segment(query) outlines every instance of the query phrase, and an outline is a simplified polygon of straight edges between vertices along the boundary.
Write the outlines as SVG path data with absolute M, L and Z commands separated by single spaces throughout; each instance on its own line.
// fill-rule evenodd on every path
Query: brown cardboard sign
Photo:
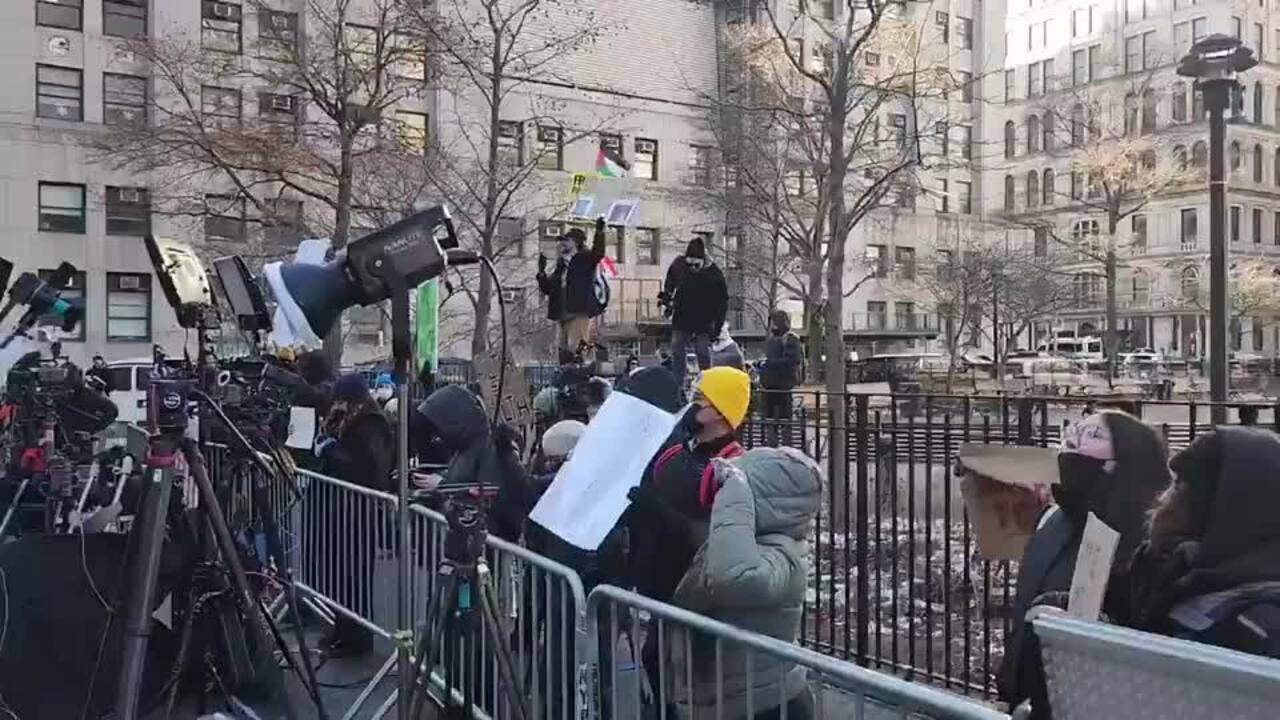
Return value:
M 1042 448 L 1009 446 L 965 445 L 960 449 L 960 462 L 964 472 L 961 490 L 977 539 L 978 552 L 986 560 L 1020 560 L 1027 541 L 1035 531 L 1037 519 L 1048 502 L 1048 489 L 1057 479 L 1056 451 Z

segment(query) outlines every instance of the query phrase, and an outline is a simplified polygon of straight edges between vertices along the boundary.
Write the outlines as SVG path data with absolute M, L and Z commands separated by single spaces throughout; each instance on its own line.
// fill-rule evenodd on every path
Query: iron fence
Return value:
M 815 530 L 813 563 L 802 643 L 817 651 L 958 691 L 991 698 L 995 692 L 995 673 L 1002 656 L 1018 564 L 980 559 L 955 470 L 955 456 L 964 443 L 1053 446 L 1060 442 L 1064 426 L 1095 408 L 1119 407 L 1154 425 L 1176 451 L 1210 428 L 1211 403 L 1108 401 L 1097 398 L 876 394 L 829 395 L 821 392 L 794 393 L 764 401 L 740 431 L 745 446 L 786 445 L 802 450 L 826 466 L 829 479 Z M 1239 422 L 1241 407 L 1255 408 L 1259 425 L 1277 427 L 1280 412 L 1275 406 L 1231 403 L 1231 420 Z

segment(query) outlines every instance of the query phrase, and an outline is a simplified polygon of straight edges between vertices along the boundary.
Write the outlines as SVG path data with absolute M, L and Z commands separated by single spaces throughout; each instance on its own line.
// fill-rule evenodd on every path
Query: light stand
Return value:
M 1234 76 L 1258 64 L 1251 50 L 1241 44 L 1240 40 L 1223 34 L 1214 34 L 1196 42 L 1182 59 L 1177 69 L 1178 75 L 1196 78 L 1203 93 L 1205 105 L 1209 117 L 1210 279 L 1209 367 L 1211 422 L 1216 425 L 1226 423 L 1226 402 L 1229 386 L 1228 346 L 1227 249 L 1225 233 L 1226 182 L 1224 175 L 1225 113 L 1233 93 L 1239 85 Z

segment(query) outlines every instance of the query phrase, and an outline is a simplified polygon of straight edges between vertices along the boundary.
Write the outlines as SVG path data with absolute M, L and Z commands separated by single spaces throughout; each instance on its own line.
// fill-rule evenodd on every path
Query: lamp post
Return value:
M 1210 235 L 1210 291 L 1209 358 L 1210 394 L 1212 402 L 1211 422 L 1222 425 L 1226 420 L 1226 408 L 1221 404 L 1227 399 L 1228 383 L 1227 343 L 1228 329 L 1227 284 L 1227 248 L 1225 234 L 1225 205 L 1226 181 L 1224 177 L 1225 112 L 1238 85 L 1235 75 L 1258 64 L 1250 49 L 1242 45 L 1239 39 L 1224 34 L 1214 34 L 1197 41 L 1180 61 L 1177 70 L 1178 75 L 1196 79 L 1202 91 L 1210 125 L 1209 157 Z

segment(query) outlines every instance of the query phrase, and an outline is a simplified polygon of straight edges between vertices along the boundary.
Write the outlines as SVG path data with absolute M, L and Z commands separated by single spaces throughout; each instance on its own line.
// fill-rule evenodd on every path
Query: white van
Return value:
M 116 405 L 118 412 L 117 420 L 124 423 L 145 424 L 147 416 L 147 393 L 151 371 L 154 363 L 150 360 L 125 360 L 107 363 L 111 380 L 112 390 L 109 397 Z
M 1100 361 L 1104 359 L 1102 338 L 1095 336 L 1083 336 L 1081 337 L 1058 337 L 1052 338 L 1036 347 L 1039 353 L 1073 359 L 1089 361 Z

